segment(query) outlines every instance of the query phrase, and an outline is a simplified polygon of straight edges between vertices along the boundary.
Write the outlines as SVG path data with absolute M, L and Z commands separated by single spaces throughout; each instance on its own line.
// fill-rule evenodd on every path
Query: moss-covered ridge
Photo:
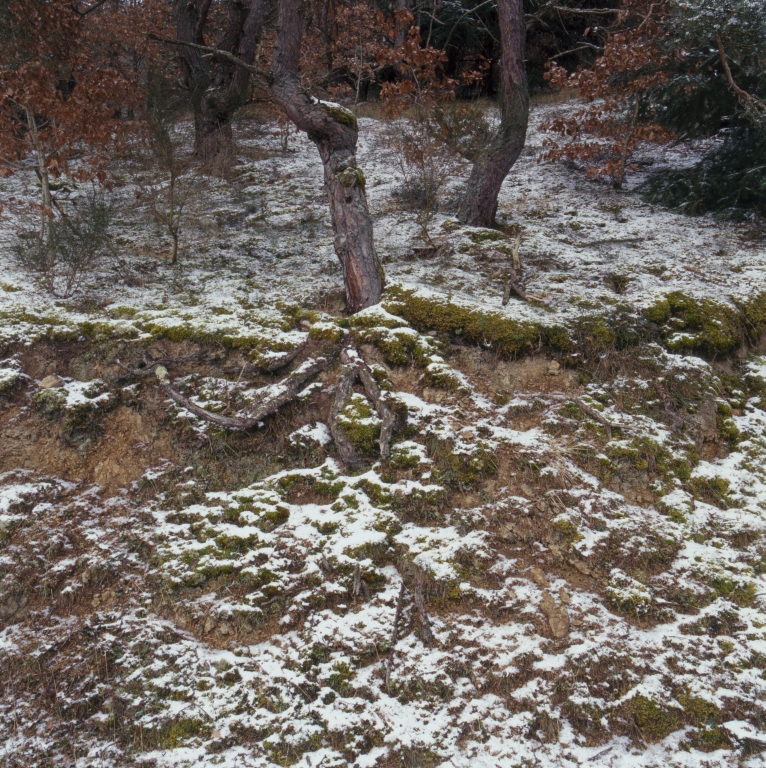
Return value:
M 428 331 L 461 338 L 472 343 L 491 348 L 503 357 L 514 357 L 537 348 L 547 348 L 560 352 L 601 353 L 612 347 L 625 348 L 649 341 L 658 341 L 670 352 L 702 354 L 711 357 L 729 354 L 745 342 L 755 342 L 766 330 L 766 291 L 756 294 L 744 301 L 725 303 L 706 298 L 696 298 L 679 291 L 670 292 L 642 311 L 625 304 L 582 315 L 573 320 L 557 320 L 551 323 L 515 319 L 502 312 L 457 304 L 442 296 L 426 294 L 394 284 L 387 290 L 382 303 L 387 310 L 404 319 L 421 332 Z

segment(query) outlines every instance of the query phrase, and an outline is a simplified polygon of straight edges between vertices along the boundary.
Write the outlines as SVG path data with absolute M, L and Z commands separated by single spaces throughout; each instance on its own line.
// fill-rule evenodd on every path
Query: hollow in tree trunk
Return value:
M 506 177 L 520 155 L 525 143 L 529 112 L 529 100 L 524 67 L 525 21 L 522 0 L 498 0 L 498 10 L 501 40 L 500 77 L 500 102 L 501 118 L 499 127 L 488 145 L 476 157 L 459 212 L 460 221 L 469 225 L 489 227 L 494 226 L 499 192 Z
M 195 152 L 205 162 L 227 164 L 233 158 L 234 150 L 231 122 L 235 112 L 248 100 L 250 72 L 226 60 L 204 57 L 201 51 L 187 47 L 181 47 L 181 60 L 185 84 L 191 95 L 195 129 Z M 228 0 L 228 23 L 216 48 L 233 54 L 246 64 L 253 63 L 263 28 L 265 0 Z M 180 41 L 204 45 L 203 34 L 210 10 L 211 0 L 178 0 L 177 37 Z
M 379 302 L 384 283 L 383 271 L 374 247 L 372 224 L 366 199 L 364 175 L 357 165 L 355 156 L 358 134 L 357 120 L 353 113 L 340 106 L 319 101 L 306 93 L 301 86 L 298 75 L 299 58 L 304 22 L 300 12 L 301 0 L 279 0 L 279 25 L 272 65 L 270 90 L 274 99 L 299 129 L 306 132 L 317 147 L 324 166 L 324 180 L 329 202 L 336 252 L 342 265 L 348 311 L 353 313 Z

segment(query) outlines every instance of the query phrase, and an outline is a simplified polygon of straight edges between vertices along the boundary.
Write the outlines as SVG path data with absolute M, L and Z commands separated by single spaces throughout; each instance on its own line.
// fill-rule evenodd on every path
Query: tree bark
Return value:
M 495 222 L 498 196 L 504 180 L 520 155 L 525 143 L 529 112 L 529 100 L 524 65 L 525 25 L 522 0 L 497 0 L 501 39 L 500 78 L 501 120 L 497 132 L 486 148 L 480 152 L 475 160 L 458 216 L 461 222 L 475 226 L 492 227 Z
M 39 240 L 42 245 L 48 245 L 49 239 L 49 225 L 52 207 L 52 201 L 47 163 L 43 147 L 40 142 L 33 108 L 26 106 L 25 111 L 30 140 L 36 155 L 38 166 L 37 170 L 41 184 L 41 198 L 42 202 L 41 221 Z
M 354 313 L 379 301 L 384 285 L 383 271 L 374 247 L 372 223 L 366 199 L 364 175 L 357 165 L 355 156 L 358 134 L 357 120 L 352 112 L 338 105 L 322 102 L 310 96 L 302 89 L 298 75 L 299 59 L 304 22 L 300 12 L 300 0 L 279 0 L 279 25 L 272 64 L 270 90 L 274 99 L 300 131 L 305 131 L 317 147 L 324 166 L 324 179 L 330 207 L 335 249 L 342 266 L 348 311 Z
M 185 46 L 180 49 L 185 83 L 191 94 L 195 127 L 195 152 L 206 163 L 217 161 L 228 164 L 234 153 L 231 121 L 234 114 L 248 99 L 250 73 L 245 69 L 223 59 L 212 60 L 204 58 L 201 51 Z M 233 54 L 248 65 L 252 65 L 263 28 L 265 9 L 264 0 L 228 0 L 229 19 L 226 28 L 216 48 Z M 203 33 L 211 3 L 210 0 L 177 0 L 178 7 L 177 28 L 177 40 L 200 45 L 204 43 Z

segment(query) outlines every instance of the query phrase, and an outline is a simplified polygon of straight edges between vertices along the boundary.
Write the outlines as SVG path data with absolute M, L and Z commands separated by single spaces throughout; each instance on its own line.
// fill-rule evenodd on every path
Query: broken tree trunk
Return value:
M 272 68 L 270 89 L 273 97 L 299 130 L 305 131 L 317 147 L 324 166 L 324 179 L 330 207 L 335 249 L 342 266 L 348 311 L 353 313 L 377 303 L 381 296 L 384 283 L 383 271 L 374 247 L 372 224 L 366 199 L 364 175 L 357 165 L 355 156 L 358 133 L 356 117 L 352 112 L 338 105 L 320 101 L 312 97 L 302 88 L 298 75 L 300 51 L 304 22 L 300 10 L 301 0 L 279 0 L 279 25 Z
M 231 122 L 235 111 L 248 101 L 250 72 L 225 59 L 205 57 L 199 49 L 186 46 L 181 48 L 181 61 L 185 84 L 191 95 L 194 113 L 195 135 L 195 153 L 206 163 L 227 164 L 233 158 L 234 150 Z M 216 47 L 222 51 L 229 52 L 248 65 L 253 64 L 263 27 L 265 8 L 264 0 L 228 0 L 228 22 Z M 212 0 L 180 0 L 178 4 L 177 35 L 179 42 L 204 45 L 203 35 Z
M 524 67 L 524 54 L 526 29 L 522 0 L 498 0 L 498 11 L 501 39 L 500 80 L 500 104 L 501 118 L 499 127 L 488 145 L 476 157 L 459 212 L 459 221 L 474 226 L 490 227 L 494 226 L 499 192 L 506 177 L 520 155 L 525 143 L 529 112 L 529 100 Z

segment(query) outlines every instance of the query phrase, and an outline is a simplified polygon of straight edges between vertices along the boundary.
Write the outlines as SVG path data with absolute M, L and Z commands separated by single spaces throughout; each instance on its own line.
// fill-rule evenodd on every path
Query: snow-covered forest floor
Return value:
M 53 300 L 20 270 L 10 250 L 20 204 L 39 193 L 32 176 L 0 180 L 8 206 L 1 218 L 0 343 L 0 715 L 0 764 L 11 766 L 408 766 L 762 766 L 766 735 L 766 363 L 757 344 L 766 330 L 766 242 L 759 226 L 677 215 L 588 179 L 579 169 L 536 162 L 544 137 L 535 127 L 560 104 L 534 109 L 527 147 L 500 194 L 500 231 L 461 227 L 449 213 L 436 215 L 430 233 L 444 247 L 435 259 L 424 252 L 378 121 L 361 118 L 359 154 L 388 285 L 382 305 L 347 319 L 338 312 L 342 286 L 316 152 L 305 137 L 293 136 L 285 154 L 275 126 L 250 122 L 239 125 L 237 164 L 231 181 L 205 182 L 183 236 L 179 268 L 161 260 L 169 248 L 134 196 L 139 166 L 128 156 L 116 172 L 118 262 L 105 263 L 71 299 Z M 329 368 L 290 405 L 250 434 L 226 433 L 172 403 L 152 378 L 130 377 L 114 360 L 136 367 L 144 354 L 185 360 L 169 370 L 179 389 L 210 410 L 233 412 L 274 391 L 280 378 L 258 368 L 311 337 L 315 358 L 350 333 L 398 410 L 399 422 L 388 461 L 375 454 L 380 421 L 361 391 L 352 395 L 340 418 L 367 463 L 353 472 L 340 463 L 327 426 L 338 366 Z M 519 230 L 526 288 L 536 300 L 502 302 L 504 268 Z M 646 150 L 641 168 L 692 163 L 700 149 L 681 145 L 664 153 Z M 447 212 L 466 169 L 445 194 Z M 53 373 L 59 386 L 39 387 Z

